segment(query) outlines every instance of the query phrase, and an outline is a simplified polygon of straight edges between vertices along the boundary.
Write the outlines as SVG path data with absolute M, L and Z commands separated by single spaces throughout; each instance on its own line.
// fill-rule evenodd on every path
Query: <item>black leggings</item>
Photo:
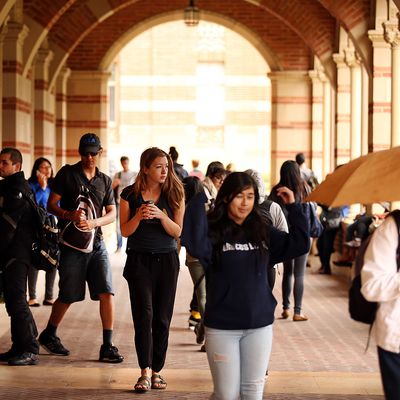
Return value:
M 179 268 L 179 259 L 176 251 L 164 254 L 140 253 L 129 253 L 124 270 L 124 276 L 129 286 L 132 316 L 135 330 L 135 345 L 140 369 L 150 368 L 156 372 L 160 371 L 164 366 L 168 345 L 169 329 L 173 311 Z

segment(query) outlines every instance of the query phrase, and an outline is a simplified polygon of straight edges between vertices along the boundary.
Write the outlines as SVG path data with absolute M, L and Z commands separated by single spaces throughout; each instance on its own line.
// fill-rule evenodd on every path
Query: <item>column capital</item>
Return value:
M 339 52 L 332 55 L 332 57 L 338 69 L 339 68 L 346 68 L 347 66 L 346 62 L 345 61 L 345 56 L 343 52 Z
M 300 81 L 302 80 L 306 81 L 310 81 L 310 78 L 308 74 L 308 71 L 272 71 L 266 75 L 270 78 L 271 82 L 276 81 L 286 81 L 284 82 L 293 81 Z
M 51 50 L 44 48 L 40 48 L 37 53 L 35 59 L 35 64 L 42 67 L 46 68 L 52 60 L 54 56 L 54 52 Z
M 29 32 L 29 28 L 26 25 L 18 23 L 19 22 L 9 21 L 7 24 L 6 33 L 4 37 L 4 41 L 16 41 L 21 47 Z
M 383 21 L 382 25 L 384 29 L 384 38 L 386 42 L 390 44 L 392 48 L 398 48 L 400 45 L 400 35 L 399 24 L 398 22 L 390 21 Z
M 347 47 L 347 48 L 344 49 L 344 60 L 347 66 L 348 66 L 351 68 L 359 67 L 361 63 L 361 60 L 358 54 L 355 50 L 355 49 Z
M 381 30 L 369 30 L 368 33 L 368 37 L 372 43 L 373 48 L 388 48 L 390 45 L 386 42 L 384 38 L 383 31 Z

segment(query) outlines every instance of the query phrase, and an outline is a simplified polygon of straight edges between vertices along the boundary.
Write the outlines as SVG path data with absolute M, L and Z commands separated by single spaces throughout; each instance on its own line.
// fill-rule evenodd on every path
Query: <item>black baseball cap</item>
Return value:
M 86 133 L 81 137 L 79 145 L 79 152 L 80 154 L 90 152 L 98 152 L 102 149 L 100 140 L 98 136 L 96 134 L 92 133 Z

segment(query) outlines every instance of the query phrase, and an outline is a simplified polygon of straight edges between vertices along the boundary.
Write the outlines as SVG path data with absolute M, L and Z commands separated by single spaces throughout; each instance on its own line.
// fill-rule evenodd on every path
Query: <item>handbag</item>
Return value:
M 60 242 L 67 246 L 84 253 L 90 253 L 93 251 L 93 247 L 96 230 L 95 229 L 89 230 L 83 230 L 78 227 L 76 222 L 70 221 L 61 232 Z M 76 200 L 78 210 L 83 210 L 85 214 L 86 219 L 96 219 L 96 213 L 94 205 L 89 196 L 89 190 L 82 185 L 81 191 Z
M 318 238 L 322 233 L 324 228 L 319 220 L 316 212 L 316 208 L 312 202 L 308 203 L 309 210 L 309 214 L 310 232 L 310 237 L 314 238 Z
M 342 212 L 342 208 L 338 207 L 337 208 L 333 208 L 327 209 L 323 208 L 320 217 L 321 222 L 325 229 L 335 229 L 339 227 L 341 222 L 343 218 Z

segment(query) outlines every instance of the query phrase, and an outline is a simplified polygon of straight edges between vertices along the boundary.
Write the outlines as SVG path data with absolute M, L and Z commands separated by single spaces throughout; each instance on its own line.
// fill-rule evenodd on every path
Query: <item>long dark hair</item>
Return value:
M 40 158 L 36 159 L 34 163 L 32 168 L 31 175 L 28 180 L 29 183 L 34 183 L 38 182 L 37 173 L 41 164 L 44 162 L 46 162 L 50 165 L 51 169 L 51 175 L 48 181 L 49 184 L 52 181 L 53 177 L 53 167 L 51 163 L 48 159 L 43 157 L 38 157 Z
M 189 176 L 184 178 L 182 182 L 184 186 L 185 198 L 185 202 L 186 204 L 197 194 L 205 190 L 199 178 L 195 176 Z
M 226 240 L 233 240 L 239 235 L 244 232 L 246 239 L 252 244 L 256 245 L 262 252 L 266 251 L 265 247 L 269 242 L 269 233 L 267 228 L 262 219 L 259 209 L 259 195 L 257 185 L 253 178 L 249 175 L 243 172 L 233 172 L 226 177 L 218 193 L 213 211 L 209 215 L 209 229 L 211 241 L 216 248 L 220 249 Z M 254 190 L 255 196 L 253 209 L 241 226 L 238 226 L 228 215 L 228 206 L 236 196 L 244 190 L 251 188 L 251 186 Z
M 154 160 L 158 157 L 166 157 L 168 162 L 168 172 L 166 180 L 161 187 L 161 192 L 166 196 L 168 204 L 174 209 L 179 208 L 181 201 L 184 197 L 184 190 L 182 184 L 176 175 L 173 168 L 173 162 L 168 154 L 162 150 L 156 147 L 152 147 L 145 150 L 142 154 L 140 160 L 140 169 L 132 189 L 137 197 L 146 187 L 146 175 L 144 172 L 144 168 L 149 168 Z
M 296 161 L 290 160 L 286 160 L 282 165 L 280 171 L 280 180 L 278 184 L 275 188 L 281 186 L 285 186 L 292 190 L 295 196 L 296 202 L 302 202 L 307 195 L 306 188 L 306 182 L 302 179 L 299 167 Z

